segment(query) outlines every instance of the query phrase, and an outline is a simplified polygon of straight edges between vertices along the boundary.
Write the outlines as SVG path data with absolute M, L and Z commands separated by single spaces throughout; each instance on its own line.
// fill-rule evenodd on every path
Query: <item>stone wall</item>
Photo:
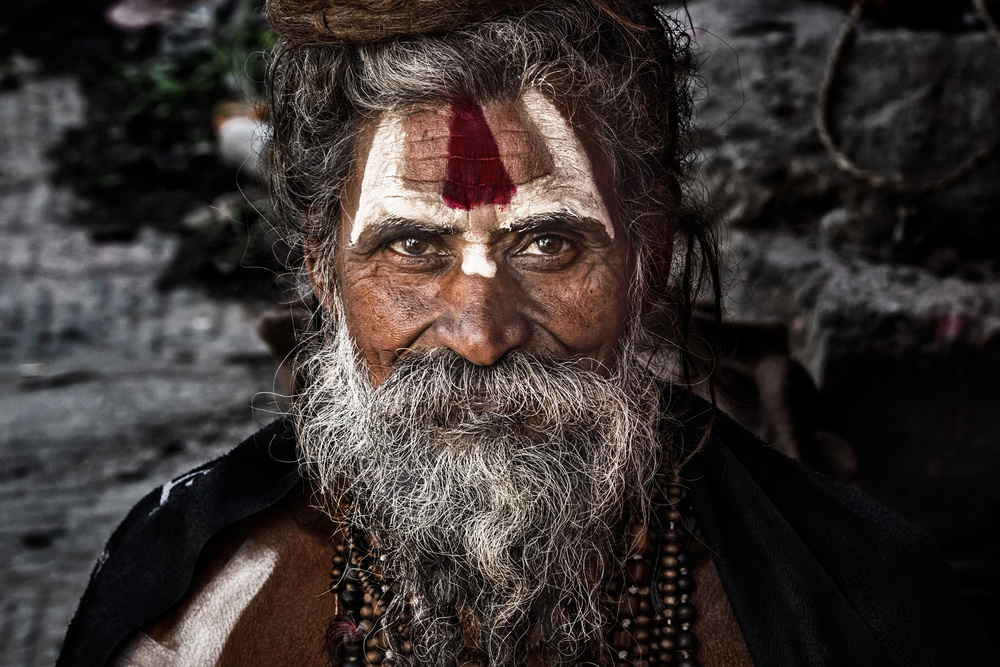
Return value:
M 859 459 L 859 485 L 908 517 L 928 527 L 946 549 L 971 596 L 997 629 L 996 604 L 1000 581 L 1000 364 L 1000 157 L 994 155 L 968 177 L 942 193 L 912 199 L 880 191 L 841 172 L 827 156 L 814 125 L 814 110 L 830 52 L 847 15 L 845 3 L 771 0 L 700 0 L 688 3 L 703 61 L 698 124 L 704 132 L 703 183 L 725 222 L 729 270 L 728 315 L 740 320 L 779 321 L 788 326 L 791 354 L 809 370 L 820 390 L 819 419 L 822 427 L 850 441 Z M 1000 49 L 968 6 L 933 22 L 935 3 L 871 3 L 888 9 L 863 22 L 835 80 L 830 108 L 832 130 L 843 151 L 858 164 L 895 181 L 930 182 L 1000 140 Z
M 74 78 L 45 72 L 37 62 L 14 58 L 0 64 L 0 216 L 0 665 L 11 667 L 53 665 L 74 608 L 107 538 L 132 505 L 158 485 L 223 453 L 273 417 L 274 364 L 270 354 L 254 332 L 254 307 L 233 300 L 211 299 L 192 289 L 157 290 L 157 279 L 175 258 L 180 245 L 175 237 L 145 229 L 128 243 L 95 241 L 86 229 L 70 224 L 71 211 L 80 203 L 72 190 L 52 184 L 54 163 L 49 153 L 65 131 L 88 123 L 87 102 Z

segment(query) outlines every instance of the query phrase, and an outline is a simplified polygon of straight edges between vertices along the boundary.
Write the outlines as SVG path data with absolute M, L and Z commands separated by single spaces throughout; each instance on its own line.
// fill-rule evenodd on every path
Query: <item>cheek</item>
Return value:
M 569 348 L 571 353 L 596 355 L 615 347 L 628 315 L 628 283 L 606 263 L 597 263 L 590 266 L 582 267 L 571 275 L 543 275 L 540 279 L 529 281 L 525 288 L 533 302 L 545 305 L 541 324 Z
M 370 271 L 343 285 L 345 316 L 349 332 L 363 353 L 371 360 L 372 355 L 393 357 L 398 348 L 408 346 L 432 317 L 434 296 L 436 291 L 432 286 L 403 284 L 381 277 L 378 271 Z

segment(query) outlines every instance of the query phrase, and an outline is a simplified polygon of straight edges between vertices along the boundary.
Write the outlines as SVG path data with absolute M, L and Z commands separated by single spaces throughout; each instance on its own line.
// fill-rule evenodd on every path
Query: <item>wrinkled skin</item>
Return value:
M 502 172 L 515 192 L 500 203 L 489 201 L 462 207 L 442 195 L 450 179 L 453 194 L 456 160 L 487 160 L 481 157 L 457 155 L 458 128 L 455 103 L 384 115 L 363 137 L 356 169 L 345 192 L 339 236 L 332 269 L 316 257 L 315 245 L 307 245 L 307 258 L 315 291 L 329 310 L 336 306 L 327 287 L 336 279 L 348 329 L 368 365 L 375 385 L 387 378 L 396 360 L 411 350 L 449 348 L 475 364 L 490 365 L 511 348 L 575 359 L 606 376 L 614 365 L 620 337 L 629 314 L 629 278 L 634 268 L 625 232 L 618 217 L 609 165 L 596 158 L 582 133 L 573 129 L 564 112 L 537 92 L 530 91 L 518 100 L 480 107 L 488 128 L 483 144 L 495 141 Z M 484 172 L 470 178 L 489 179 L 496 175 Z

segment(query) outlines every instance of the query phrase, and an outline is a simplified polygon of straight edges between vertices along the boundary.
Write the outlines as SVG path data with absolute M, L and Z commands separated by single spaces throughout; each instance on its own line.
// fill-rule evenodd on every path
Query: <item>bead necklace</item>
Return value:
M 617 613 L 607 630 L 607 640 L 614 653 L 614 667 L 654 667 L 662 665 L 677 667 L 700 667 L 695 655 L 699 644 L 693 629 L 697 614 L 692 598 L 696 584 L 690 570 L 691 562 L 689 547 L 693 532 L 684 523 L 682 509 L 689 515 L 685 490 L 678 477 L 673 476 L 668 483 L 662 484 L 653 500 L 654 510 L 648 527 L 639 524 L 633 528 L 632 536 L 640 536 L 638 550 L 626 562 L 624 580 L 614 580 L 607 585 L 607 596 Z M 388 667 L 396 662 L 383 626 L 383 617 L 393 594 L 391 588 L 380 583 L 382 574 L 365 535 L 354 532 L 338 545 L 333 560 L 330 591 L 339 596 L 339 615 L 331 621 L 326 634 L 326 655 L 331 666 L 360 667 L 367 665 Z M 409 625 L 403 617 L 392 630 L 398 639 L 396 648 L 407 658 L 412 650 Z
M 620 583 L 609 585 L 610 600 L 619 602 L 617 619 L 608 633 L 609 644 L 615 652 L 615 667 L 673 665 L 679 667 L 698 667 L 700 663 L 695 656 L 699 642 L 692 628 L 698 614 L 692 600 L 696 582 L 690 572 L 691 561 L 689 546 L 693 533 L 683 522 L 682 509 L 687 510 L 685 489 L 676 475 L 668 483 L 661 485 L 658 494 L 665 503 L 657 506 L 658 497 L 654 497 L 654 514 L 649 528 L 639 525 L 633 528 L 633 535 L 641 534 L 638 551 L 627 561 L 625 569 L 625 591 L 621 590 Z
M 339 596 L 339 615 L 332 620 L 326 632 L 325 650 L 330 666 L 359 667 L 366 665 L 390 667 L 395 661 L 381 620 L 394 593 L 388 586 L 380 584 L 382 573 L 376 563 L 370 548 L 361 548 L 367 541 L 364 536 L 353 531 L 336 549 L 331 570 L 331 592 Z M 399 639 L 398 651 L 408 656 L 412 650 L 407 619 L 400 619 L 392 630 Z

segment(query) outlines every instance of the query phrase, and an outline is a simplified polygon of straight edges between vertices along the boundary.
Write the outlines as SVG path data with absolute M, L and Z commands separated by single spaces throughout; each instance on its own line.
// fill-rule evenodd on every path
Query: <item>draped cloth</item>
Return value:
M 980 622 L 956 588 L 942 554 L 925 533 L 866 496 L 809 469 L 768 447 L 725 415 L 718 414 L 707 442 L 687 463 L 682 473 L 690 489 L 697 529 L 708 546 L 755 665 L 901 665 L 1000 664 L 1000 655 L 991 644 Z M 168 483 L 139 501 L 109 540 L 68 631 L 57 666 L 106 665 L 125 639 L 181 601 L 195 577 L 199 554 L 212 536 L 302 490 L 292 423 L 286 418 L 273 422 L 222 457 Z M 699 443 L 711 410 L 676 387 L 666 389 L 673 403 L 686 406 L 681 416 L 685 443 Z

